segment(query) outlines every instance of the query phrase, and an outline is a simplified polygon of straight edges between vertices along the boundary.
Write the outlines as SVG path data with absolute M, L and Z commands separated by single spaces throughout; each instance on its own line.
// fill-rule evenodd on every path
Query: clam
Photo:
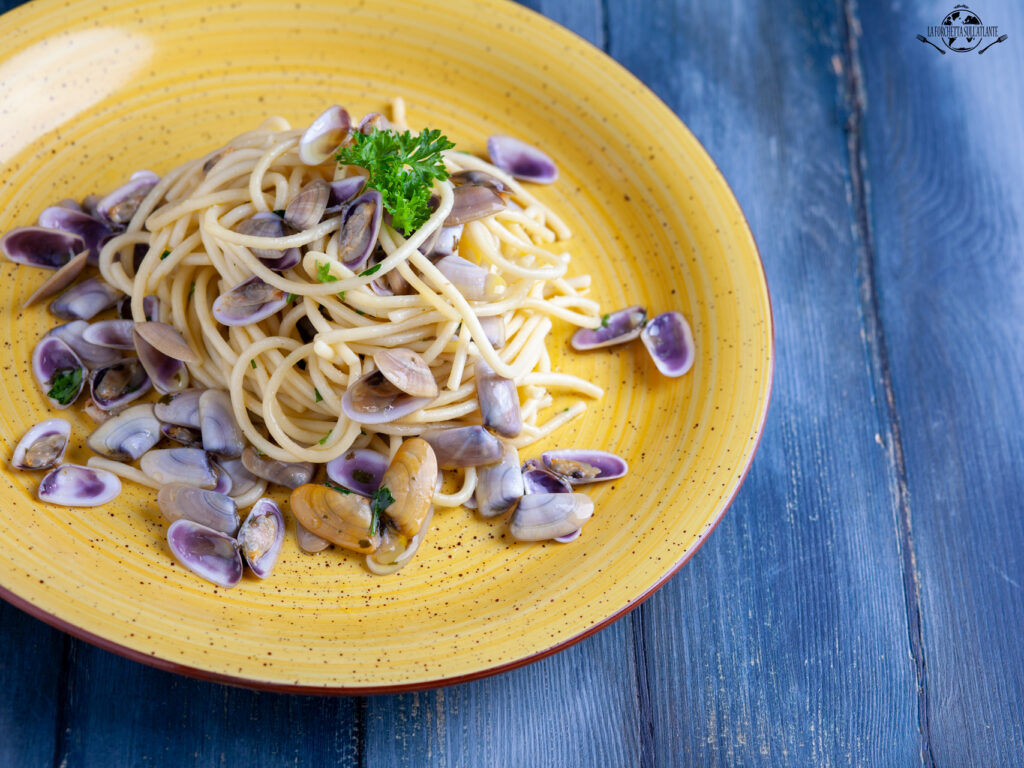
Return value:
M 201 358 L 189 345 L 178 330 L 167 323 L 151 321 L 135 323 L 134 330 L 140 336 L 152 347 L 167 356 L 184 362 L 199 363 Z
M 332 105 L 314 120 L 303 134 L 299 143 L 299 157 L 303 163 L 313 166 L 321 164 L 332 158 L 335 152 L 346 138 L 351 127 L 351 119 L 347 111 L 342 106 Z
M 440 259 L 434 264 L 437 268 L 459 291 L 467 300 L 484 300 L 493 294 L 496 277 L 487 269 L 455 254 L 451 254 Z
M 19 227 L 9 231 L 0 238 L 0 249 L 6 258 L 15 263 L 49 269 L 58 269 L 64 266 L 76 255 L 87 249 L 82 237 L 56 229 L 41 227 Z
M 464 226 L 460 224 L 456 226 L 443 226 L 436 230 L 428 249 L 425 243 L 421 250 L 432 262 L 440 258 L 457 253 Z
M 165 327 L 176 333 L 174 329 L 161 323 L 136 323 L 132 331 L 132 338 L 139 361 L 147 373 L 154 388 L 163 395 L 183 391 L 189 385 L 189 374 L 185 363 L 180 359 L 169 355 L 152 345 L 139 330 L 139 326 L 150 326 Z M 191 350 L 182 340 L 181 344 L 187 350 L 187 354 L 192 355 Z
M 479 467 L 477 471 L 477 486 L 475 495 L 479 512 L 483 517 L 493 517 L 504 513 L 513 508 L 526 492 L 523 474 L 520 467 L 518 453 L 515 447 L 506 443 L 501 460 L 497 463 Z
M 52 470 L 42 478 L 36 496 L 43 502 L 72 507 L 90 507 L 103 505 L 117 497 L 121 489 L 121 482 L 117 475 L 105 470 L 71 464 L 63 464 Z
M 287 303 L 287 293 L 263 281 L 258 277 L 252 277 L 234 287 L 216 299 L 212 308 L 214 318 L 223 325 L 231 326 L 250 325 L 266 318 L 284 308 Z
M 55 336 L 44 336 L 34 348 L 32 358 L 32 368 L 34 376 L 49 400 L 56 408 L 66 408 L 78 398 L 84 386 L 87 375 L 87 369 L 71 348 L 63 341 Z
M 149 477 L 162 485 L 172 483 L 180 483 L 206 489 L 213 489 L 217 484 L 217 475 L 206 452 L 200 449 L 180 447 L 176 448 L 151 450 L 143 455 L 140 460 L 140 469 Z
M 211 463 L 213 467 L 216 478 L 216 484 L 210 490 L 228 496 L 234 496 L 233 487 L 233 480 L 229 474 L 223 471 L 211 456 Z
M 93 370 L 90 376 L 90 392 L 93 402 L 100 408 L 104 410 L 118 409 L 141 397 L 151 389 L 151 382 L 143 367 L 137 358 L 125 358 L 113 364 Z
M 198 430 L 174 424 L 161 423 L 160 427 L 160 431 L 163 436 L 174 442 L 187 447 L 202 448 L 202 438 L 201 434 Z
M 43 470 L 51 468 L 62 460 L 70 437 L 71 427 L 67 420 L 60 418 L 52 418 L 43 421 L 30 428 L 15 447 L 11 462 L 13 467 L 24 470 Z
M 285 525 L 281 511 L 276 502 L 269 498 L 261 498 L 254 505 L 238 533 L 237 540 L 243 556 L 253 572 L 257 577 L 263 579 L 269 576 L 279 556 L 283 544 Z
M 282 219 L 274 213 L 266 212 L 260 212 L 240 223 L 236 229 L 241 234 L 266 238 L 283 238 L 287 233 Z M 282 271 L 292 268 L 298 263 L 301 257 L 299 247 L 290 247 L 285 249 L 262 248 L 252 248 L 252 253 L 266 266 L 271 270 Z
M 541 462 L 535 459 L 531 459 L 525 462 L 522 468 L 522 472 L 526 494 L 563 493 L 572 493 L 572 486 L 565 477 L 549 470 L 544 467 Z
M 435 453 L 438 466 L 443 469 L 453 469 L 463 467 L 477 467 L 498 462 L 504 454 L 504 448 L 502 441 L 482 427 L 472 426 L 428 430 L 420 436 L 431 445 Z
M 123 350 L 133 350 L 135 346 L 132 337 L 132 330 L 133 324 L 131 320 L 119 319 L 112 319 L 93 322 L 83 329 L 82 336 L 83 340 L 93 345 Z
M 479 319 L 480 324 L 489 343 L 496 349 L 503 347 L 506 342 L 506 329 L 504 319 L 500 316 L 486 316 Z
M 212 460 L 218 471 L 218 481 L 229 479 L 231 486 L 225 493 L 233 497 L 239 497 L 247 493 L 258 484 L 260 479 L 247 470 L 240 459 L 230 459 L 222 458 Z
M 315 179 L 302 187 L 296 195 L 288 204 L 283 217 L 285 222 L 296 230 L 306 230 L 320 222 L 328 205 L 331 189 L 327 182 L 321 179 Z
M 350 202 L 343 214 L 338 237 L 338 258 L 345 266 L 354 271 L 360 271 L 365 264 L 377 242 L 381 224 L 383 207 L 380 192 L 370 189 Z
M 596 329 L 579 328 L 573 335 L 569 343 L 573 348 L 581 351 L 605 347 L 624 343 L 640 337 L 646 318 L 646 310 L 640 306 L 631 306 L 604 316 L 601 326 Z
M 56 206 L 58 207 L 76 211 L 83 211 L 82 207 L 76 200 L 69 198 L 65 198 L 57 203 Z
M 693 364 L 695 356 L 695 348 L 691 330 L 683 315 L 678 312 L 667 312 L 658 315 L 648 322 L 641 333 L 641 339 L 659 371 L 664 375 L 670 377 L 679 377 L 689 371 Z
M 348 450 L 342 455 L 326 463 L 326 472 L 329 479 L 335 483 L 362 496 L 371 497 L 380 486 L 389 462 L 387 457 L 370 449 L 363 448 Z
M 162 437 L 161 424 L 154 414 L 153 404 L 146 403 L 133 406 L 106 420 L 93 431 L 87 440 L 87 444 L 95 453 L 117 461 L 134 461 L 156 445 Z
M 544 464 L 548 469 L 561 475 L 573 486 L 621 478 L 628 472 L 628 464 L 624 459 L 612 453 L 600 450 L 566 449 L 543 452 L 541 457 Z
M 403 392 L 411 396 L 433 398 L 437 396 L 439 391 L 436 382 L 428 365 L 418 353 L 406 348 L 385 348 L 373 355 L 373 360 L 379 371 L 390 383 Z
M 90 252 L 84 251 L 75 256 L 63 266 L 58 269 L 35 290 L 23 304 L 23 308 L 27 308 L 62 291 L 78 277 L 85 265 Z
M 49 306 L 51 313 L 61 318 L 89 320 L 99 313 L 113 306 L 122 298 L 123 294 L 117 289 L 98 278 L 93 277 L 83 281 L 71 287 L 51 302 Z
M 430 507 L 417 533 L 411 538 L 390 526 L 385 526 L 384 530 L 381 535 L 381 544 L 375 552 L 367 555 L 365 560 L 368 570 L 377 575 L 387 575 L 395 572 L 408 563 L 418 550 L 429 529 L 434 509 Z
M 380 536 L 374 525 L 374 517 L 368 500 L 356 494 L 345 494 L 324 485 L 306 484 L 293 490 L 290 499 L 290 506 L 299 523 L 312 533 L 335 544 L 357 552 L 368 553 L 375 551 L 380 543 Z
M 103 245 L 113 234 L 113 230 L 103 221 L 80 210 L 75 210 L 59 205 L 42 210 L 37 222 L 40 227 L 56 229 L 76 235 L 83 239 L 84 247 L 89 253 L 89 263 L 94 265 L 98 264 L 98 256 Z
M 506 192 L 505 184 L 499 179 L 493 175 L 484 171 L 476 170 L 464 170 L 455 173 L 450 176 L 450 181 L 456 185 L 472 185 L 488 187 L 499 193 Z
M 188 427 L 195 429 L 200 429 L 199 409 L 199 399 L 204 390 L 198 389 L 190 389 L 170 394 L 164 395 L 154 406 L 156 417 L 165 423 Z
M 96 214 L 114 224 L 123 226 L 129 223 L 136 212 L 141 202 L 158 182 L 160 178 L 155 174 L 146 170 L 135 172 L 127 183 L 104 197 L 96 204 Z
M 491 187 L 468 184 L 455 187 L 453 191 L 453 205 L 451 211 L 444 222 L 444 227 L 453 227 L 486 217 L 506 209 L 506 204 L 503 198 Z
M 487 144 L 489 157 L 495 166 L 518 179 L 538 183 L 552 183 L 558 179 L 558 169 L 553 160 L 536 147 L 514 137 L 493 134 L 488 140 Z
M 330 215 L 339 212 L 364 189 L 367 177 L 360 175 L 355 175 L 338 180 L 329 183 L 330 193 L 325 214 Z
M 83 320 L 75 320 L 56 327 L 47 332 L 46 337 L 56 337 L 63 341 L 74 350 L 82 362 L 89 368 L 96 368 L 109 365 L 121 359 L 120 353 L 114 349 L 93 344 L 84 340 L 84 334 L 90 324 Z
M 412 438 L 402 442 L 381 480 L 380 490 L 390 492 L 393 501 L 386 509 L 386 515 L 397 530 L 407 537 L 415 536 L 429 513 L 438 477 L 438 463 L 431 447 L 424 439 Z
M 164 517 L 170 522 L 183 519 L 198 523 L 223 533 L 233 535 L 239 530 L 239 517 L 234 499 L 214 490 L 208 490 L 181 483 L 170 483 L 162 486 L 158 492 L 157 503 Z
M 582 493 L 554 493 L 552 494 L 529 494 L 522 497 L 510 521 L 510 534 L 519 541 L 540 541 L 564 537 L 580 529 L 593 513 L 593 501 Z
M 186 568 L 202 578 L 224 588 L 234 587 L 241 580 L 243 567 L 237 544 L 232 537 L 203 525 L 182 518 L 171 524 L 167 532 L 168 545 L 177 560 Z
M 241 462 L 250 473 L 269 482 L 292 489 L 296 488 L 311 481 L 315 471 L 315 466 L 309 462 L 284 462 L 260 456 L 256 449 L 250 445 L 246 445 L 241 454 Z
M 204 449 L 210 453 L 229 458 L 238 458 L 246 446 L 245 438 L 235 419 L 230 396 L 225 390 L 205 390 L 199 398 L 199 417 Z
M 375 370 L 358 379 L 348 387 L 341 401 L 342 409 L 349 418 L 359 423 L 366 424 L 387 423 L 408 415 L 428 404 L 433 399 L 428 397 L 414 397 L 403 392 L 386 379 L 379 370 Z
M 308 554 L 316 554 L 326 549 L 331 546 L 330 542 L 313 533 L 307 529 L 300 523 L 296 522 L 296 538 L 299 548 L 304 552 Z
M 378 112 L 369 112 L 360 121 L 357 129 L 360 133 L 369 134 L 376 130 L 388 130 L 392 128 L 390 121 L 382 114 Z
M 156 321 L 159 317 L 159 301 L 155 295 L 148 295 L 143 298 L 143 313 L 146 321 Z M 122 319 L 134 319 L 131 308 L 131 296 L 126 296 L 118 302 L 117 307 L 118 316 Z
M 482 358 L 475 363 L 475 375 L 477 396 L 483 425 L 501 436 L 511 438 L 520 435 L 523 425 L 517 388 L 514 380 L 499 376 Z

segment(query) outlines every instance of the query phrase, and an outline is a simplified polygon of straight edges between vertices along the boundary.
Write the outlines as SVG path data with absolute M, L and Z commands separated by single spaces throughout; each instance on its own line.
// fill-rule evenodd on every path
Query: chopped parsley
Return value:
M 171 251 L 169 250 L 164 250 L 160 257 L 161 261 L 166 259 L 171 253 Z
M 352 491 L 342 486 L 336 484 L 329 480 L 325 480 L 325 485 L 328 487 L 338 491 L 345 495 L 351 495 Z
M 255 359 L 251 359 L 250 362 L 252 369 L 257 369 L 257 363 Z
M 327 434 L 318 441 L 319 445 L 325 445 L 330 437 L 332 430 L 329 430 Z
M 82 368 L 63 368 L 56 371 L 51 381 L 51 389 L 46 393 L 48 397 L 65 406 L 74 401 L 81 389 L 82 379 Z
M 376 264 L 360 273 L 359 277 L 365 276 L 369 276 L 374 274 L 379 271 L 381 264 Z
M 319 282 L 324 283 L 336 282 L 339 279 L 330 273 L 330 264 L 326 262 L 317 262 L 317 278 Z
M 295 303 L 294 302 L 297 297 L 297 295 L 292 293 L 288 293 L 286 299 L 286 303 L 290 305 L 290 304 Z
M 315 402 L 319 403 L 323 400 L 323 396 L 319 393 L 318 389 L 314 388 Z
M 375 129 L 368 134 L 354 133 L 355 144 L 339 150 L 335 157 L 339 163 L 360 166 L 369 172 L 367 186 L 379 191 L 385 208 L 391 214 L 394 227 L 407 234 L 419 228 L 430 216 L 430 197 L 434 179 L 445 180 L 449 175 L 443 161 L 442 152 L 455 146 L 438 129 L 424 129 L 417 135 L 389 130 Z
M 599 327 L 604 328 L 608 327 L 610 315 L 608 314 L 604 314 L 601 319 L 601 323 Z
M 371 534 L 379 532 L 381 525 L 381 515 L 395 500 L 390 491 L 386 486 L 381 486 L 373 495 L 371 499 L 371 511 L 373 515 L 371 522 L 370 529 Z

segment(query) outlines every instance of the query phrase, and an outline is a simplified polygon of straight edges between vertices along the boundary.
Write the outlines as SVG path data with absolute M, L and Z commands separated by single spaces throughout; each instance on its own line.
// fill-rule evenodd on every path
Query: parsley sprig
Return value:
M 69 405 L 77 396 L 81 388 L 82 380 L 82 369 L 77 368 L 63 368 L 56 371 L 51 381 L 51 388 L 46 394 L 61 405 Z
M 371 534 L 381 531 L 381 516 L 386 510 L 395 500 L 388 487 L 382 485 L 373 495 L 371 499 L 371 506 L 372 518 L 370 528 Z
M 417 229 L 430 217 L 430 194 L 434 179 L 443 180 L 449 178 L 441 153 L 455 146 L 437 129 L 423 129 L 417 136 L 408 131 L 401 133 L 391 130 L 375 129 L 368 134 L 354 133 L 355 143 L 351 146 L 341 148 L 335 157 L 339 163 L 359 166 L 369 171 L 368 186 L 380 192 L 385 209 L 391 213 L 394 227 L 407 235 Z

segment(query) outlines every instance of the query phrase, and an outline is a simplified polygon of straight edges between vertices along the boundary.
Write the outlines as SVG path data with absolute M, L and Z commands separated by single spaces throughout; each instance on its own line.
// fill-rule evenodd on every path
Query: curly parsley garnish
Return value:
M 64 368 L 56 370 L 50 389 L 47 393 L 48 397 L 56 401 L 61 405 L 69 405 L 79 393 L 82 381 L 82 368 Z
M 389 489 L 385 486 L 381 486 L 373 495 L 371 499 L 371 511 L 373 516 L 371 521 L 370 530 L 371 534 L 380 531 L 381 523 L 381 515 L 395 500 Z
M 385 209 L 391 213 L 394 227 L 407 235 L 417 229 L 430 217 L 430 195 L 434 179 L 445 180 L 449 175 L 442 158 L 442 152 L 455 146 L 437 129 L 423 129 L 417 136 L 408 131 L 401 133 L 392 130 L 374 129 L 370 134 L 354 133 L 355 145 L 341 148 L 335 157 L 339 163 L 359 166 L 369 171 L 368 186 L 380 192 Z

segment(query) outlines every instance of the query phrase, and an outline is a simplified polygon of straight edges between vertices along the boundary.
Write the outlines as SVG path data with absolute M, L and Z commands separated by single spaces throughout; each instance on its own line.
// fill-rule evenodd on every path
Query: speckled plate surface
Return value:
M 638 81 L 594 48 L 536 14 L 500 0 L 429 3 L 413 0 L 210 3 L 111 0 L 37 0 L 0 18 L 0 230 L 32 222 L 45 205 L 112 188 L 138 167 L 164 171 L 276 113 L 303 125 L 330 103 L 344 103 L 354 113 L 383 108 L 393 94 L 407 99 L 410 124 L 442 127 L 462 148 L 483 153 L 486 135 L 500 131 L 530 138 L 560 162 L 562 180 L 538 193 L 574 228 L 575 269 L 594 275 L 594 293 L 608 310 L 639 302 L 654 311 L 681 309 L 692 323 L 699 355 L 691 373 L 679 380 L 661 379 L 639 345 L 580 356 L 570 355 L 560 335 L 553 362 L 606 387 L 609 395 L 550 441 L 561 446 L 600 447 L 626 455 L 634 471 L 622 480 L 593 489 L 597 512 L 575 544 L 518 544 L 507 539 L 501 522 L 481 521 L 462 508 L 437 512 L 433 531 L 412 564 L 394 576 L 375 578 L 344 552 L 304 556 L 290 540 L 273 578 L 223 591 L 190 575 L 171 559 L 152 491 L 128 486 L 118 501 L 101 509 L 63 509 L 34 501 L 38 477 L 6 468 L 15 444 L 29 426 L 50 414 L 27 368 L 33 343 L 53 322 L 43 309 L 17 310 L 44 276 L 39 271 L 0 263 L 0 449 L 4 466 L 0 480 L 0 595 L 46 621 L 131 658 L 196 676 L 261 687 L 311 691 L 397 690 L 460 680 L 515 666 L 568 645 L 630 609 L 672 574 L 706 537 L 732 500 L 755 450 L 768 403 L 772 366 L 772 325 L 763 272 L 749 231 L 726 183 L 689 131 Z M 84 462 L 89 420 L 72 412 L 75 440 L 68 458 Z

